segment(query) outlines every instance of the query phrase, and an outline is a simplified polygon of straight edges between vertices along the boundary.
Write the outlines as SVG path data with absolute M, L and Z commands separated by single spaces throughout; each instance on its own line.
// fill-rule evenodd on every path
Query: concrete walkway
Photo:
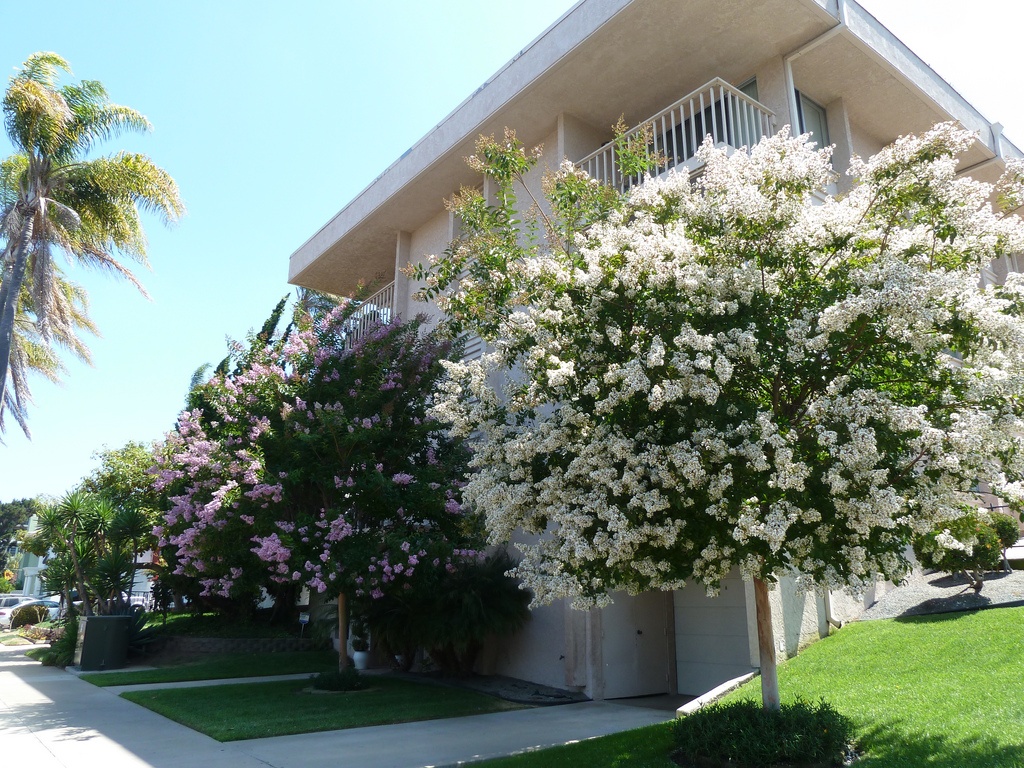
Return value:
M 673 717 L 669 712 L 606 702 L 589 702 L 459 718 L 242 741 L 223 744 L 118 697 L 116 689 L 95 687 L 62 670 L 45 667 L 24 656 L 25 646 L 0 647 L 0 748 L 4 765 L 30 765 L 34 768 L 86 768 L 94 765 L 115 768 L 268 768 L 421 768 L 452 765 L 585 739 L 664 721 Z
M 1006 550 L 1006 556 L 1009 561 L 1024 561 L 1024 538 L 1022 538 L 1014 545 Z

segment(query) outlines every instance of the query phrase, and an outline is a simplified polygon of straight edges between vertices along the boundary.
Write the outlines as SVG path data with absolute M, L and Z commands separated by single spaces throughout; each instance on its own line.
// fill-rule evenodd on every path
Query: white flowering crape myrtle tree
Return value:
M 997 189 L 956 175 L 957 158 L 975 137 L 945 123 L 920 137 L 904 137 L 868 161 L 854 159 L 850 193 L 836 198 L 823 192 L 835 179 L 829 153 L 783 131 L 746 151 L 728 154 L 706 143 L 699 154 L 705 170 L 695 181 L 673 172 L 617 196 L 567 163 L 545 179 L 546 199 L 520 220 L 516 195 L 534 162 L 509 131 L 502 139 L 482 139 L 471 162 L 489 177 L 495 197 L 465 190 L 451 202 L 465 232 L 442 257 L 414 270 L 459 330 L 472 329 L 492 341 L 493 354 L 470 364 L 447 363 L 455 382 L 435 411 L 457 434 L 481 436 L 464 498 L 485 513 L 491 540 L 506 542 L 517 528 L 538 535 L 516 571 L 539 603 L 569 596 L 579 608 L 603 603 L 609 590 L 677 589 L 690 580 L 713 592 L 734 567 L 754 582 L 764 705 L 779 706 L 768 591 L 782 573 L 797 573 L 808 587 L 863 589 L 879 578 L 899 580 L 909 568 L 905 553 L 911 538 L 961 514 L 981 478 L 1006 497 L 1020 499 L 1024 354 L 1024 280 L 1013 274 L 1002 287 L 979 288 L 979 270 L 995 258 L 1024 249 L 1024 229 L 1019 219 L 1003 212 L 1022 203 L 1020 166 L 1012 166 Z

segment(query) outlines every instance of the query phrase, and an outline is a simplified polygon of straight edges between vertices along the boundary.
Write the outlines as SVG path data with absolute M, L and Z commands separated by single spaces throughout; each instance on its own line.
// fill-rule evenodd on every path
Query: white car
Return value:
M 48 599 L 33 599 L 14 607 L 11 611 L 12 616 L 21 609 L 36 606 L 41 606 L 46 608 L 48 612 L 48 617 L 43 620 L 54 621 L 58 617 L 60 606 L 58 602 Z
M 11 614 L 14 608 L 21 604 L 34 600 L 35 598 L 31 596 L 19 595 L 0 595 L 0 629 L 9 629 L 11 622 Z

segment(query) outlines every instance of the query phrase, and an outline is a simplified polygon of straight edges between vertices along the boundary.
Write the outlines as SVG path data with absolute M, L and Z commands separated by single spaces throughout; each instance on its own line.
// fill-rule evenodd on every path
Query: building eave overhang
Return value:
M 839 4 L 847 36 L 857 45 L 872 55 L 910 88 L 915 90 L 952 120 L 959 122 L 966 129 L 976 133 L 980 142 L 993 158 L 1022 158 L 1024 153 L 1001 134 L 1001 126 L 989 120 L 953 87 L 866 10 L 851 0 L 840 0 Z
M 394 275 L 396 233 L 414 230 L 441 211 L 441 201 L 462 186 L 478 182 L 463 162 L 480 134 L 499 133 L 506 125 L 514 128 L 529 147 L 554 131 L 558 113 L 564 111 L 605 130 L 621 111 L 614 98 L 627 83 L 617 83 L 622 63 L 657 68 L 659 51 L 638 52 L 616 50 L 609 42 L 626 37 L 633 26 L 643 24 L 647 42 L 661 33 L 666 41 L 680 34 L 675 28 L 662 31 L 669 11 L 679 31 L 695 18 L 726 23 L 739 12 L 712 0 L 689 0 L 683 7 L 675 0 L 587 0 L 576 5 L 519 53 L 370 184 L 290 256 L 289 282 L 342 295 L 352 294 L 359 282 L 389 281 Z M 851 0 L 765 0 L 756 6 L 764 21 L 786 33 L 765 34 L 756 23 L 745 38 L 737 26 L 734 52 L 718 40 L 706 56 L 709 73 L 695 73 L 698 85 L 712 76 L 745 77 L 744 58 L 792 55 L 806 43 L 834 31 L 817 55 L 825 55 L 829 45 L 855 45 L 871 63 L 918 96 L 926 114 L 930 108 L 939 119 L 953 119 L 979 134 L 980 145 L 968 162 L 1023 156 L 972 105 L 864 9 Z M 659 92 L 656 81 L 651 87 L 651 102 L 636 106 L 639 114 L 628 114 L 626 119 L 640 119 L 675 99 Z M 579 76 L 598 62 L 608 65 L 600 83 Z
M 393 269 L 394 233 L 414 228 L 424 220 L 424 202 L 436 212 L 441 199 L 455 191 L 468 176 L 463 159 L 471 153 L 474 140 L 512 100 L 529 90 L 530 85 L 628 5 L 633 0 L 593 0 L 576 4 L 515 56 L 365 188 L 290 257 L 288 282 L 344 295 L 351 293 L 357 286 L 357 281 Z M 381 252 L 382 239 L 386 239 L 391 251 Z M 326 255 L 330 264 L 321 263 Z

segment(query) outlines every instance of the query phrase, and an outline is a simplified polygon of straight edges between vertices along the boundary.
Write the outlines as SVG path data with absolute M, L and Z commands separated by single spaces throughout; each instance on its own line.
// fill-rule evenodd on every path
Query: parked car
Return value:
M 13 619 L 15 614 L 20 611 L 26 609 L 36 606 L 42 606 L 46 608 L 48 612 L 48 621 L 55 621 L 59 615 L 60 603 L 49 599 L 35 599 L 22 603 L 11 610 L 11 615 L 8 621 L 8 627 L 10 624 L 10 619 Z
M 33 596 L 19 595 L 4 595 L 0 597 L 0 629 L 9 629 L 11 622 L 11 614 L 13 609 L 26 602 L 34 601 Z

